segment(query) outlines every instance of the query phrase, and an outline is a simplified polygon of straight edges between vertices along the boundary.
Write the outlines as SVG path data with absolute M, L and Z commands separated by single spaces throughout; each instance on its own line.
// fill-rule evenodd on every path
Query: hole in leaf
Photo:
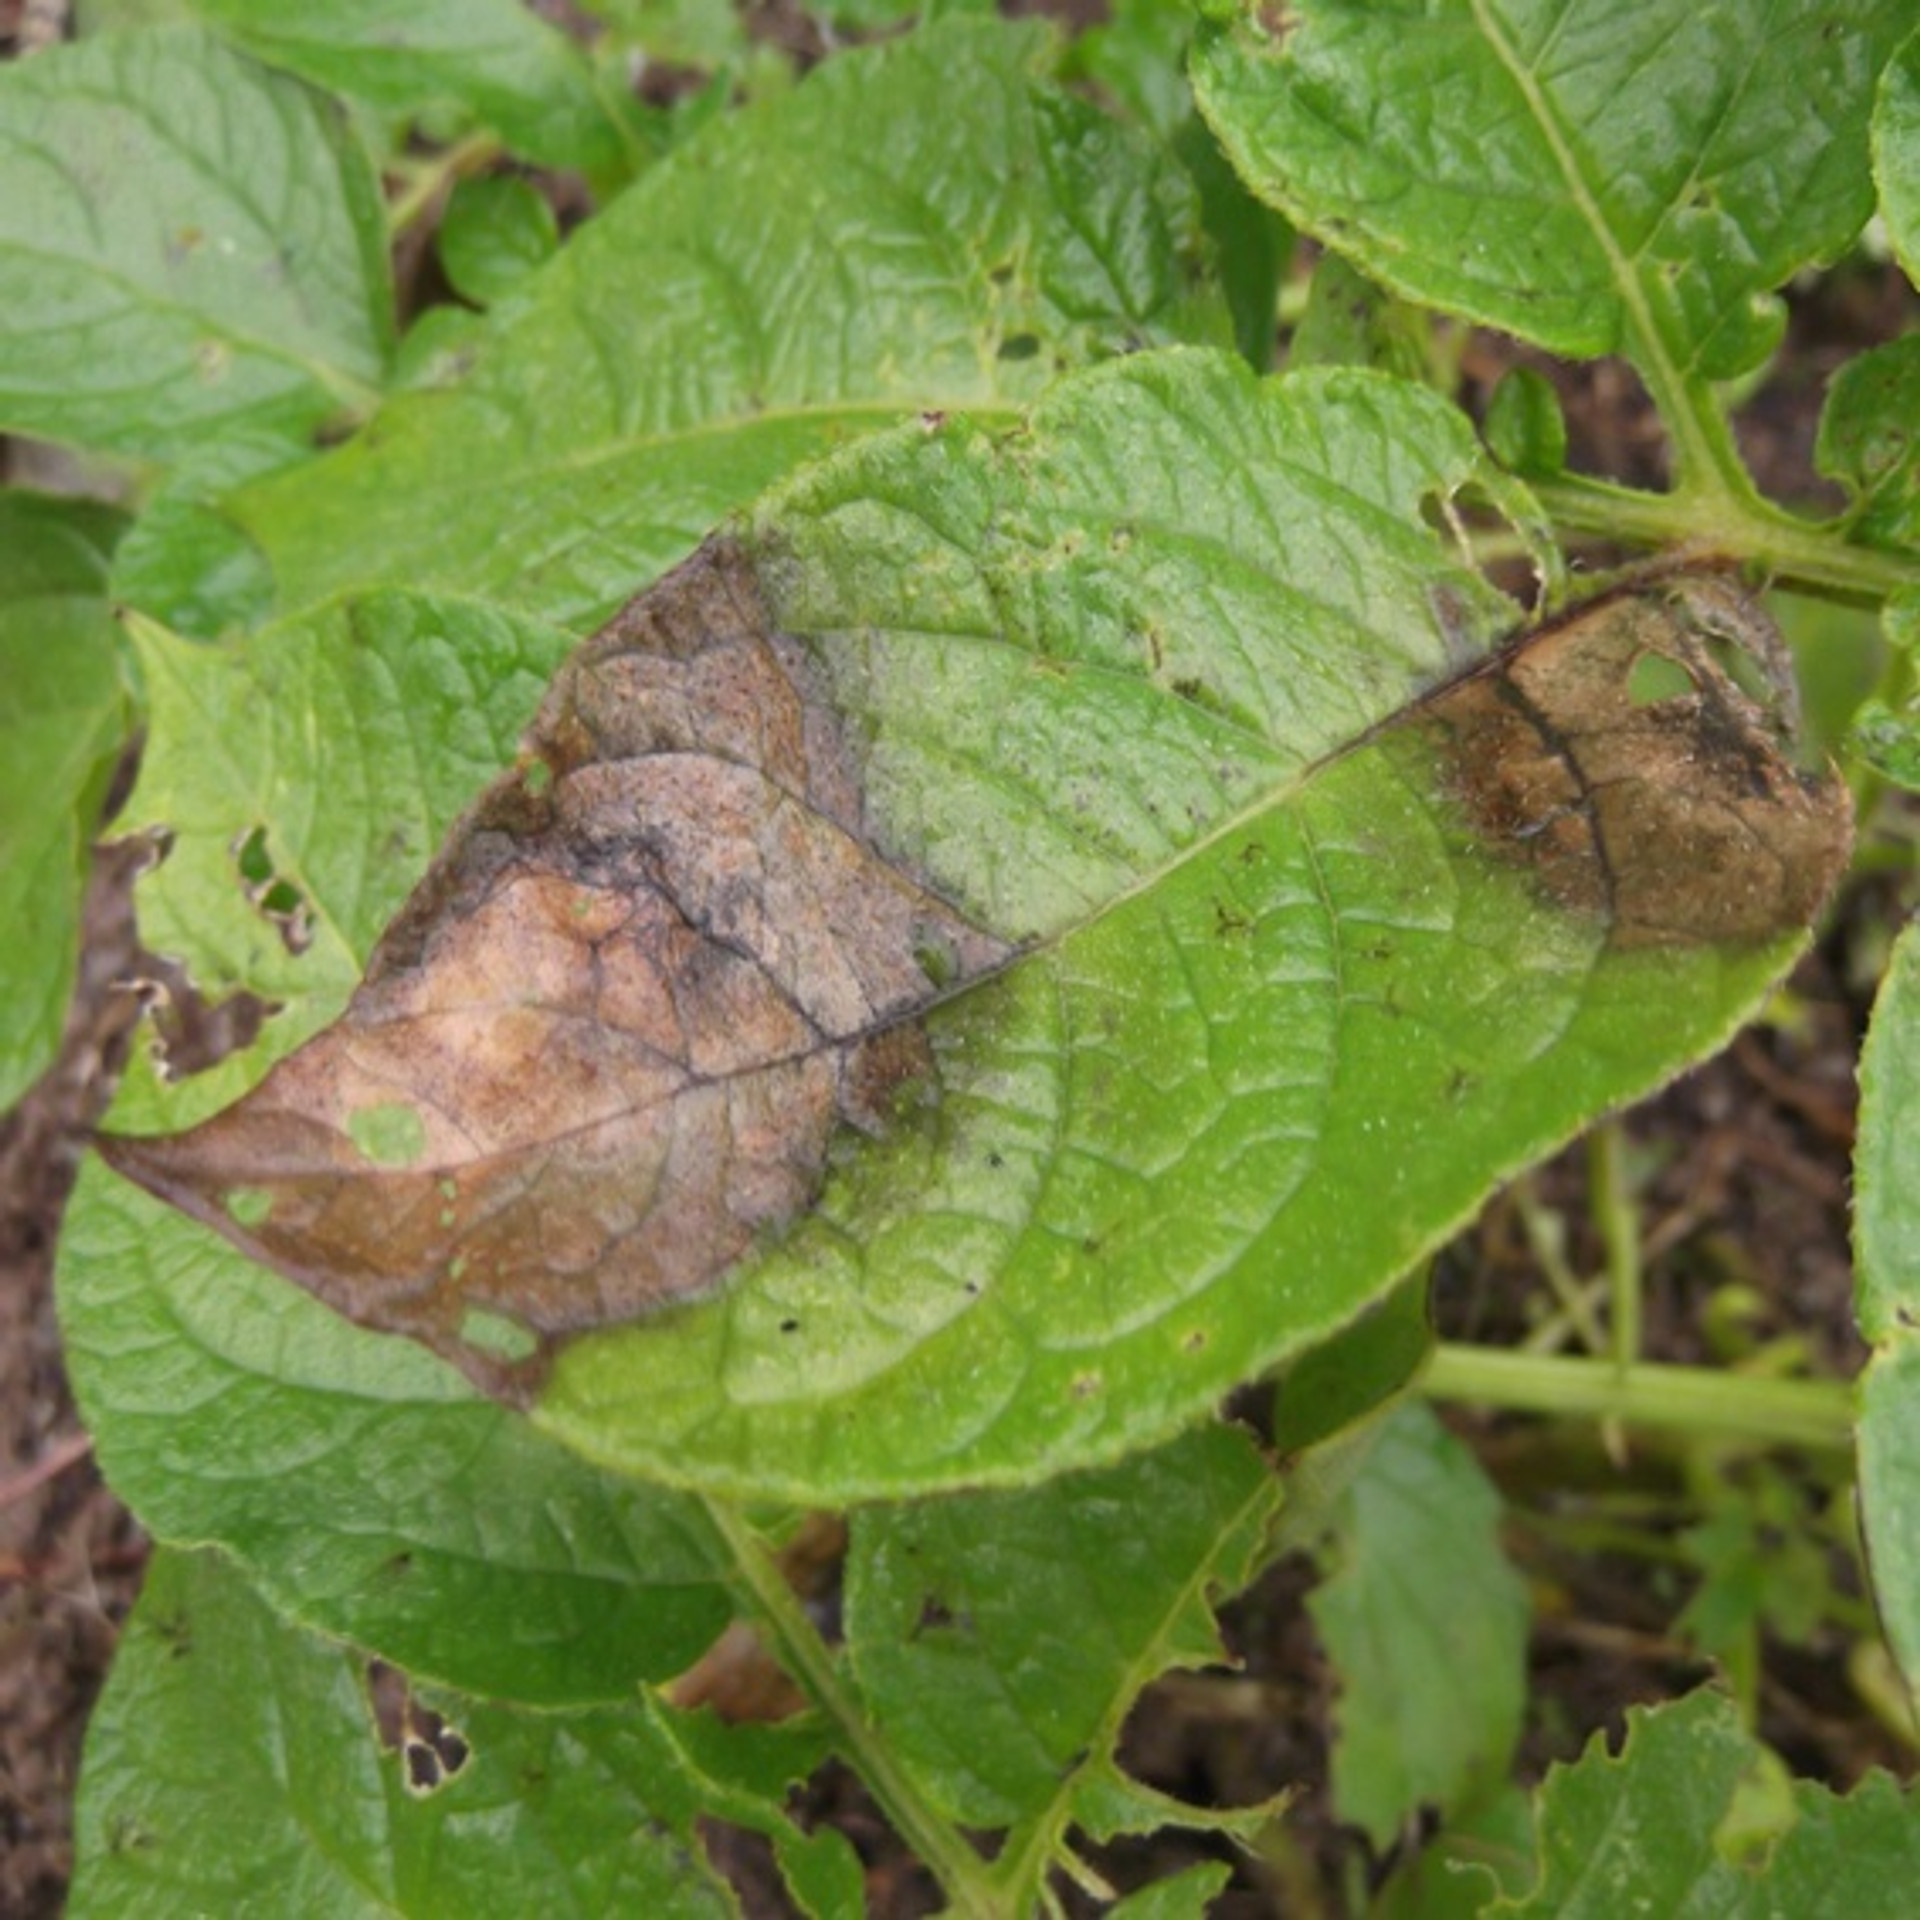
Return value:
M 303 892 L 275 869 L 264 826 L 258 826 L 234 845 L 234 856 L 244 892 L 255 909 L 276 926 L 289 953 L 299 955 L 311 946 L 313 935 L 312 916 Z
M 1634 707 L 1647 707 L 1696 692 L 1696 686 L 1692 676 L 1680 662 L 1665 654 L 1649 651 L 1640 654 L 1631 668 L 1628 684 L 1628 696 Z

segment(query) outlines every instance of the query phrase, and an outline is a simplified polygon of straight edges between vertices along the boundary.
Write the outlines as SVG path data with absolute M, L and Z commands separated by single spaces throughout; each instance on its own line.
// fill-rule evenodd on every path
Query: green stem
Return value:
M 999 1910 L 988 1888 L 989 1866 L 956 1829 L 930 1809 L 869 1722 L 862 1705 L 786 1579 L 752 1527 L 730 1503 L 710 1498 L 704 1503 L 716 1529 L 730 1550 L 741 1595 L 789 1670 L 821 1712 L 834 1723 L 847 1756 L 904 1841 L 940 1881 L 953 1913 L 994 1920 Z
M 1430 1397 L 1525 1411 L 1663 1427 L 1761 1443 L 1850 1450 L 1853 1444 L 1854 1408 L 1852 1388 L 1844 1382 L 1767 1379 L 1701 1368 L 1594 1361 L 1517 1353 L 1444 1342 L 1436 1347 L 1419 1382 Z
M 1562 528 L 1652 548 L 1692 547 L 1757 565 L 1783 585 L 1813 589 L 1870 601 L 1884 601 L 1898 592 L 1920 590 L 1920 563 L 1907 556 L 1851 545 L 1835 531 L 1760 502 L 1732 501 L 1717 495 L 1652 494 L 1579 475 L 1565 474 L 1529 482 L 1549 516 Z
M 1619 1121 L 1605 1121 L 1590 1135 L 1589 1152 L 1592 1204 L 1605 1255 L 1610 1313 L 1610 1349 L 1616 1368 L 1624 1376 L 1639 1358 L 1642 1341 L 1642 1281 L 1639 1222 L 1623 1167 L 1623 1140 Z
M 470 135 L 412 170 L 387 208 L 387 225 L 390 238 L 397 238 L 435 202 L 453 180 L 480 170 L 506 150 L 496 135 L 485 133 Z

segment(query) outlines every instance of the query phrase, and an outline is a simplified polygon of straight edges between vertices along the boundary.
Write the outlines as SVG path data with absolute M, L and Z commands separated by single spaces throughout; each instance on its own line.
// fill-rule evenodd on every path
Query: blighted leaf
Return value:
M 1653 595 L 1631 591 L 1585 609 L 1434 700 L 1430 714 L 1442 733 L 1448 778 L 1490 849 L 1526 868 L 1554 901 L 1605 918 L 1611 944 L 1622 947 L 1763 940 L 1784 926 L 1811 922 L 1851 844 L 1848 806 L 1831 779 L 1806 776 L 1792 764 L 1793 679 L 1780 637 L 1752 603 L 1716 575 L 1680 577 Z M 1770 703 L 1758 702 L 1714 656 L 1731 644 L 1763 676 Z
M 868 845 L 848 753 L 799 646 L 773 631 L 749 564 L 733 542 L 716 541 L 617 618 L 561 672 L 516 767 L 483 796 L 374 953 L 365 981 L 339 1024 L 276 1068 L 245 1102 L 176 1140 L 104 1142 L 110 1161 L 361 1320 L 425 1338 L 496 1387 L 551 1334 L 621 1318 L 710 1286 L 765 1230 L 784 1224 L 813 1198 L 836 1122 L 874 1128 L 930 1060 L 908 1019 L 937 991 L 980 973 L 1009 952 Z
M 1165 1437 L 1250 1374 L 1323 1339 L 1384 1292 L 1507 1174 L 1725 1038 L 1787 964 L 1845 849 L 1845 798 L 1787 763 L 1759 660 L 1721 629 L 1739 597 L 1715 579 L 1648 580 L 1485 656 L 1518 612 L 1433 531 L 1469 484 L 1523 508 L 1451 408 L 1405 383 L 1348 371 L 1259 383 L 1223 356 L 1143 356 L 1066 385 L 1017 432 L 959 415 L 867 442 L 776 495 L 740 537 L 640 604 L 563 676 L 534 749 L 488 799 L 381 947 L 351 1027 L 263 1090 L 260 1134 L 241 1110 L 197 1139 L 116 1147 L 122 1162 L 245 1245 L 313 1277 L 316 1246 L 346 1253 L 322 1295 L 449 1347 L 490 1380 L 514 1341 L 673 1299 L 676 1311 L 570 1344 L 540 1417 L 597 1457 L 670 1478 L 839 1498 L 975 1479 L 1036 1477 Z M 680 967 L 721 1030 L 675 1025 L 667 1057 L 647 1054 L 645 1023 L 594 1032 L 573 1016 L 596 994 L 628 1020 Z M 361 1065 L 373 1029 L 417 1054 L 440 1031 L 463 1087 L 397 1081 Z M 723 1112 L 779 1121 L 713 1145 L 720 1095 L 691 1051 L 696 1036 L 727 1071 Z M 399 1102 L 421 1117 L 417 1144 L 388 1116 L 358 1126 L 398 1167 L 368 1158 L 347 1118 Z M 861 1069 L 913 1083 L 889 1121 Z M 528 969 L 524 952 L 569 957 L 570 978 Z M 798 738 L 808 771 L 768 781 Z M 624 675 L 629 718 L 597 708 Z M 674 702 L 710 677 L 697 719 Z

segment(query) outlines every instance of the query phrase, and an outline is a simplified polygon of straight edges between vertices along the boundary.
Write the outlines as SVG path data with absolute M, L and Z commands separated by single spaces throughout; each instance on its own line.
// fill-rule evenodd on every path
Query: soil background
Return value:
M 80 1157 L 134 1035 L 143 962 L 128 900 L 135 854 L 109 847 L 98 862 L 88 902 L 79 986 L 59 1063 L 21 1106 L 0 1120 L 0 1920 L 32 1920 L 59 1912 L 70 1869 L 72 1804 L 83 1733 L 146 1562 L 143 1534 L 96 1475 L 64 1377 L 50 1284 L 60 1217 Z M 1649 1272 L 1648 1355 L 1699 1361 L 1701 1300 L 1728 1273 L 1755 1291 L 1759 1331 L 1804 1334 L 1823 1370 L 1846 1376 L 1862 1357 L 1852 1334 L 1847 1209 L 1855 1059 L 1879 958 L 1913 901 L 1886 882 L 1845 895 L 1796 981 L 1801 1019 L 1759 1030 L 1631 1116 L 1630 1135 L 1661 1168 L 1642 1193 Z M 1280 1565 L 1228 1611 L 1228 1631 L 1245 1665 L 1237 1675 L 1182 1677 L 1150 1691 L 1128 1726 L 1129 1761 L 1145 1776 L 1195 1799 L 1236 1803 L 1288 1786 L 1300 1788 L 1288 1858 L 1240 1859 L 1219 1913 L 1328 1912 L 1313 1889 L 1375 1879 L 1383 1866 L 1331 1818 L 1323 1788 L 1333 1688 L 1303 1607 L 1305 1571 Z M 1535 1726 L 1524 1760 L 1534 1775 L 1602 1728 L 1617 1731 L 1624 1706 L 1681 1692 L 1706 1672 L 1671 1636 L 1672 1605 L 1651 1591 L 1639 1566 L 1589 1555 L 1526 1569 L 1559 1600 L 1540 1612 L 1534 1643 Z M 1830 507 L 1810 453 L 1826 379 L 1843 360 L 1916 324 L 1916 300 L 1899 273 L 1869 266 L 1827 275 L 1793 304 L 1788 344 L 1743 416 L 1743 439 L 1765 492 L 1786 503 Z M 1843 1788 L 1876 1763 L 1909 1772 L 1914 1756 L 1860 1705 L 1838 1645 L 1773 1650 L 1762 1692 L 1762 1730 L 1797 1769 Z M 1448 1334 L 1488 1340 L 1518 1329 L 1542 1285 L 1510 1204 L 1499 1200 L 1437 1267 L 1435 1311 Z M 1613 362 L 1574 371 L 1536 360 L 1564 391 L 1578 466 L 1641 485 L 1660 485 L 1660 439 L 1631 376 Z M 845 1822 L 871 1860 L 874 1911 L 886 1915 L 925 1911 L 930 1889 L 844 1777 L 827 1776 L 811 1811 Z M 1527 1500 L 1540 1451 L 1526 1423 L 1459 1421 L 1514 1500 Z M 1598 1262 L 1581 1242 L 1587 1163 L 1577 1147 L 1534 1176 L 1533 1193 L 1571 1223 L 1574 1264 Z M 1465 357 L 1470 400 L 1519 356 L 1510 342 L 1476 334 Z M 779 1913 L 785 1905 L 750 1853 L 725 1850 L 751 1913 Z M 1153 1876 L 1192 1858 L 1154 1843 L 1110 1862 L 1124 1880 Z M 0 40 L 19 11 L 0 0 Z

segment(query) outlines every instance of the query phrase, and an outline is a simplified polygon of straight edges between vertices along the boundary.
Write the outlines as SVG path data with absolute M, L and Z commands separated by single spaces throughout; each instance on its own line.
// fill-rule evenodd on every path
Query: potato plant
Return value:
M 1314 1556 L 1313 1619 L 1340 1688 L 1325 1793 L 1376 1869 L 1323 1897 L 1391 1914 L 1587 1911 L 1894 1912 L 1920 1858 L 1920 1818 L 1897 1783 L 1794 1780 L 1755 1731 L 1755 1623 L 1843 1604 L 1761 1552 L 1782 1479 L 1706 1504 L 1695 1633 L 1728 1682 L 1627 1712 L 1625 1738 L 1520 1783 L 1530 1603 L 1488 1474 L 1436 1408 L 1501 1406 L 1671 1438 L 1705 1461 L 1811 1459 L 1837 1502 L 1852 1477 L 1890 1669 L 1919 1667 L 1920 956 L 1891 937 L 1864 1059 L 1855 1181 L 1859 1381 L 1663 1364 L 1641 1351 L 1633 1234 L 1613 1218 L 1606 1322 L 1572 1355 L 1436 1341 L 1424 1310 L 1429 1264 L 1500 1190 L 1768 1013 L 1791 966 L 1861 876 L 1906 902 L 1920 761 L 1920 356 L 1910 335 L 1862 351 L 1829 384 L 1816 459 L 1848 504 L 1824 517 L 1761 491 L 1734 428 L 1782 341 L 1782 287 L 1874 251 L 1920 274 L 1920 45 L 1902 2 L 1126 1 L 1080 37 L 972 8 L 828 7 L 804 74 L 721 5 L 594 4 L 572 39 L 505 0 L 285 7 L 83 8 L 79 38 L 0 68 L 0 427 L 76 451 L 98 498 L 0 491 L 1 1101 L 45 1069 L 71 985 L 89 846 L 143 837 L 140 934 L 202 1001 L 263 1006 L 257 1041 L 188 1073 L 157 1034 L 133 1059 L 64 1226 L 58 1286 L 72 1378 L 106 1474 L 159 1544 L 88 1742 L 73 1913 L 734 1912 L 722 1826 L 758 1833 L 801 1912 L 864 1911 L 863 1864 L 845 1830 L 796 1818 L 794 1789 L 841 1762 L 953 1912 L 1194 1914 L 1286 1847 L 1287 1806 L 1191 1804 L 1122 1764 L 1122 1724 L 1156 1681 L 1224 1659 L 1216 1609 L 1289 1552 Z M 1575 465 L 1544 357 L 1629 366 L 1665 436 L 1665 487 Z M 1507 339 L 1513 368 L 1475 416 L 1459 374 L 1473 328 Z M 1190 1865 L 1123 1885 L 1114 1843 L 1174 1829 Z M 630 85 L 637 53 L 710 76 L 653 106 Z M 800 1577 L 825 1524 L 845 1529 L 830 1612 Z M 1877 683 L 1840 700 L 1824 663 L 1849 644 Z M 739 1710 L 740 1678 L 773 1667 L 784 1713 Z M 132 795 L 103 819 L 112 768 L 139 736 Z

